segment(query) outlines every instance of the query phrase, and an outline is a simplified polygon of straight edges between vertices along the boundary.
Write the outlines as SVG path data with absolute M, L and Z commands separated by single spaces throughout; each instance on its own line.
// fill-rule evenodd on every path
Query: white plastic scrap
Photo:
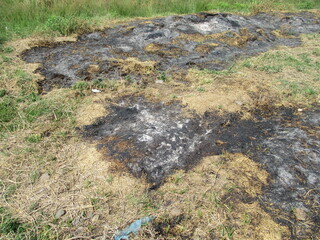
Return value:
M 101 93 L 101 90 L 97 89 L 92 89 L 92 92 L 95 93 Z

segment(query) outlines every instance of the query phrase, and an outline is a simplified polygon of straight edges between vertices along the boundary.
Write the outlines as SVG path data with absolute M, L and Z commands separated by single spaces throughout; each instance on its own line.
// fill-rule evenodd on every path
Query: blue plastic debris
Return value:
M 114 237 L 114 240 L 128 240 L 129 238 L 128 234 L 132 233 L 137 234 L 141 227 L 142 226 L 150 222 L 156 217 L 152 216 L 149 216 L 151 217 L 144 217 L 140 219 L 135 221 L 126 228 L 122 230 L 119 234 Z

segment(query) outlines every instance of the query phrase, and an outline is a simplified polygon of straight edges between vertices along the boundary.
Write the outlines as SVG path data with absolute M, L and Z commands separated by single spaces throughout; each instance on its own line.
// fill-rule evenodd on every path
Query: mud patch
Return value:
M 236 59 L 243 56 L 248 56 L 263 52 L 278 45 L 295 46 L 301 43 L 298 34 L 320 32 L 319 16 L 306 12 L 299 13 L 273 13 L 269 14 L 263 13 L 251 17 L 229 14 L 200 13 L 195 15 L 175 16 L 154 19 L 147 21 L 142 20 L 131 22 L 101 31 L 83 35 L 79 37 L 77 42 L 68 42 L 49 47 L 36 47 L 26 51 L 22 55 L 23 59 L 30 63 L 41 63 L 41 67 L 37 71 L 46 77 L 40 84 L 44 90 L 49 90 L 52 86 L 67 87 L 80 80 L 89 80 L 97 78 L 117 79 L 126 78 L 138 82 L 147 82 L 157 77 L 160 72 L 166 71 L 167 73 L 179 71 L 193 67 L 204 69 L 221 70 L 229 66 Z

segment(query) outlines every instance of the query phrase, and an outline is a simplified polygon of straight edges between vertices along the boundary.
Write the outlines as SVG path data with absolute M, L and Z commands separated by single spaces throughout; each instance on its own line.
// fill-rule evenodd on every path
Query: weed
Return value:
M 95 208 L 97 208 L 100 202 L 100 199 L 96 198 L 91 198 L 90 201 L 91 205 Z
M 199 92 L 204 92 L 206 90 L 204 88 L 200 87 L 198 87 L 197 90 Z
M 14 194 L 18 186 L 16 184 L 12 184 L 10 185 L 6 188 L 6 189 L 3 194 L 4 199 L 7 199 Z
M 11 62 L 12 60 L 13 59 L 7 56 L 2 56 L 2 61 L 5 62 Z
M 252 224 L 251 223 L 251 217 L 248 213 L 244 213 L 242 219 L 243 224 L 248 225 Z
M 107 87 L 107 84 L 101 79 L 95 79 L 92 83 L 92 84 L 94 88 L 103 89 Z
M 72 86 L 73 89 L 82 91 L 90 89 L 90 83 L 88 82 L 83 81 L 79 81 L 79 82 L 74 83 Z
M 295 69 L 296 71 L 306 73 L 313 70 L 319 68 L 318 62 L 311 59 L 309 53 L 304 53 L 297 55 L 299 56 L 294 56 L 290 54 L 283 52 L 279 51 L 274 53 L 266 53 L 256 58 L 243 62 L 242 66 L 255 69 L 260 71 L 264 71 L 270 73 L 276 73 L 283 72 L 284 68 L 290 67 Z
M 211 79 L 206 79 L 202 81 L 202 84 L 210 84 L 214 81 Z
M 26 120 L 30 123 L 31 123 L 37 119 L 37 118 L 50 112 L 50 107 L 47 102 L 43 101 L 39 102 L 37 102 L 27 107 L 24 111 Z
M 253 67 L 249 60 L 245 60 L 244 62 L 243 60 L 242 66 L 248 68 L 252 68 Z
M 58 32 L 62 35 L 65 36 L 78 31 L 88 29 L 89 27 L 87 23 L 85 21 L 78 18 L 74 16 L 71 16 L 67 17 L 54 15 L 49 17 L 45 24 L 45 29 Z
M 0 98 L 4 97 L 7 93 L 8 92 L 4 89 L 0 89 Z
M 214 192 L 213 194 L 209 196 L 209 200 L 213 202 L 215 208 L 218 208 L 223 206 L 222 202 L 221 201 L 220 197 L 218 197 Z
M 113 181 L 113 176 L 111 175 L 109 175 L 106 180 L 108 183 L 112 183 Z
M 315 49 L 312 53 L 313 55 L 319 57 L 320 55 L 320 48 Z
M 315 87 L 307 85 L 306 83 L 302 82 L 291 82 L 287 80 L 283 79 L 281 79 L 279 80 L 281 84 L 285 89 L 289 90 L 290 94 L 293 96 L 301 95 L 307 97 L 313 97 L 317 95 L 318 94 L 318 90 Z
M 25 71 L 19 69 L 15 71 L 15 74 L 18 79 L 17 84 L 19 86 L 20 90 L 20 95 L 24 96 L 31 93 L 36 91 L 35 87 L 32 84 L 32 80 L 33 80 L 31 76 L 26 73 Z
M 149 212 L 154 210 L 156 208 L 153 203 L 153 201 L 149 198 L 147 194 L 144 194 L 140 196 L 137 196 L 133 194 L 129 196 L 128 195 L 128 200 L 136 207 L 141 209 L 145 212 Z
M 303 1 L 299 1 L 297 7 L 300 9 L 312 9 L 317 7 L 317 2 L 312 0 L 307 0 Z
M 180 190 L 175 190 L 172 192 L 179 194 L 184 194 L 188 192 L 188 189 L 178 189 Z
M 218 104 L 217 109 L 222 110 L 223 110 L 224 106 L 223 108 L 223 105 L 219 105 Z
M 113 195 L 113 193 L 111 192 L 105 192 L 102 194 L 104 198 L 111 198 Z
M 106 88 L 107 88 L 112 91 L 116 91 L 118 88 L 118 81 L 114 80 L 106 80 L 103 82 L 102 83 L 105 87 Z
M 21 237 L 23 237 L 23 233 L 25 232 L 25 227 L 19 220 L 14 218 L 9 214 L 5 208 L 1 207 L 0 208 L 0 217 L 1 215 L 0 222 L 0 235 L 4 234 L 5 235 L 10 234 L 14 234 L 18 237 L 19 235 L 19 238 L 15 238 L 18 239 L 22 239 Z
M 41 135 L 37 134 L 33 135 L 31 135 L 26 138 L 26 141 L 30 143 L 37 143 L 41 141 Z
M 178 174 L 175 175 L 173 180 L 175 184 L 178 184 L 183 181 L 183 179 L 185 175 L 182 173 Z
M 224 188 L 227 193 L 233 192 L 237 187 L 236 185 L 224 185 Z
M 90 188 L 93 184 L 93 182 L 89 180 L 87 180 L 86 182 L 85 180 L 84 187 L 85 188 Z
M 54 227 L 49 225 L 43 225 L 37 229 L 29 224 L 21 222 L 19 219 L 13 217 L 6 208 L 0 207 L 0 239 L 14 239 L 18 240 L 27 239 L 36 239 L 53 240 L 59 238 L 55 232 Z M 37 221 L 35 225 L 40 225 Z
M 229 212 L 232 212 L 234 208 L 232 204 L 230 203 L 223 203 L 222 206 L 223 207 Z
M 203 212 L 199 210 L 197 212 L 198 217 L 201 219 L 203 218 Z
M 9 122 L 14 119 L 17 115 L 17 109 L 16 104 L 12 98 L 10 98 L 6 97 L 0 101 L 0 124 Z
M 316 96 L 318 93 L 318 91 L 311 87 L 308 87 L 303 89 L 305 95 L 309 96 L 313 97 L 311 96 Z
M 261 71 L 264 71 L 270 73 L 278 73 L 283 71 L 283 67 L 279 65 L 268 65 L 260 67 L 257 68 Z
M 29 207 L 29 212 L 31 212 L 38 209 L 39 207 L 39 203 L 37 202 L 32 202 Z
M 40 172 L 38 171 L 33 171 L 30 176 L 31 183 L 34 184 L 40 177 Z
M 232 65 L 228 68 L 221 71 L 215 70 L 204 70 L 204 72 L 206 72 L 210 74 L 224 76 L 228 76 L 236 72 L 235 67 L 234 69 L 235 65 L 234 64 Z
M 165 72 L 159 72 L 158 76 L 158 80 L 162 80 L 164 82 L 168 81 L 167 80 L 167 76 Z
M 41 100 L 40 96 L 35 93 L 36 92 L 31 92 L 31 93 L 25 96 L 24 97 L 23 99 L 28 101 L 31 102 L 35 102 Z
M 1 46 L 0 49 L 0 53 L 10 53 L 14 51 L 14 48 L 9 46 Z
M 233 234 L 235 230 L 234 227 L 230 226 L 227 226 L 222 224 L 217 228 L 220 230 L 222 238 L 223 237 L 229 239 L 233 239 Z

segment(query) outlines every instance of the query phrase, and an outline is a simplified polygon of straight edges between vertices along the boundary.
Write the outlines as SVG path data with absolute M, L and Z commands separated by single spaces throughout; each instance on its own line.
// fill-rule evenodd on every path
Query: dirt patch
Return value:
M 220 70 L 230 66 L 231 62 L 242 56 L 248 56 L 258 54 L 278 45 L 295 46 L 301 43 L 298 34 L 319 32 L 319 15 L 308 12 L 299 13 L 273 13 L 269 14 L 263 13 L 253 16 L 244 16 L 228 14 L 201 13 L 195 15 L 175 16 L 153 19 L 149 21 L 135 21 L 97 32 L 81 35 L 76 42 L 67 42 L 51 47 L 36 47 L 22 53 L 23 59 L 30 63 L 41 63 L 41 67 L 37 71 L 46 77 L 40 84 L 44 90 L 49 90 L 52 86 L 67 87 L 79 80 L 101 78 L 116 79 L 129 78 L 139 82 L 146 80 L 144 77 L 146 72 L 149 80 L 158 76 L 158 72 L 166 71 L 168 72 L 195 67 L 202 69 Z M 136 64 L 131 61 L 127 64 L 128 59 L 135 59 Z M 94 64 L 96 71 L 91 71 Z

